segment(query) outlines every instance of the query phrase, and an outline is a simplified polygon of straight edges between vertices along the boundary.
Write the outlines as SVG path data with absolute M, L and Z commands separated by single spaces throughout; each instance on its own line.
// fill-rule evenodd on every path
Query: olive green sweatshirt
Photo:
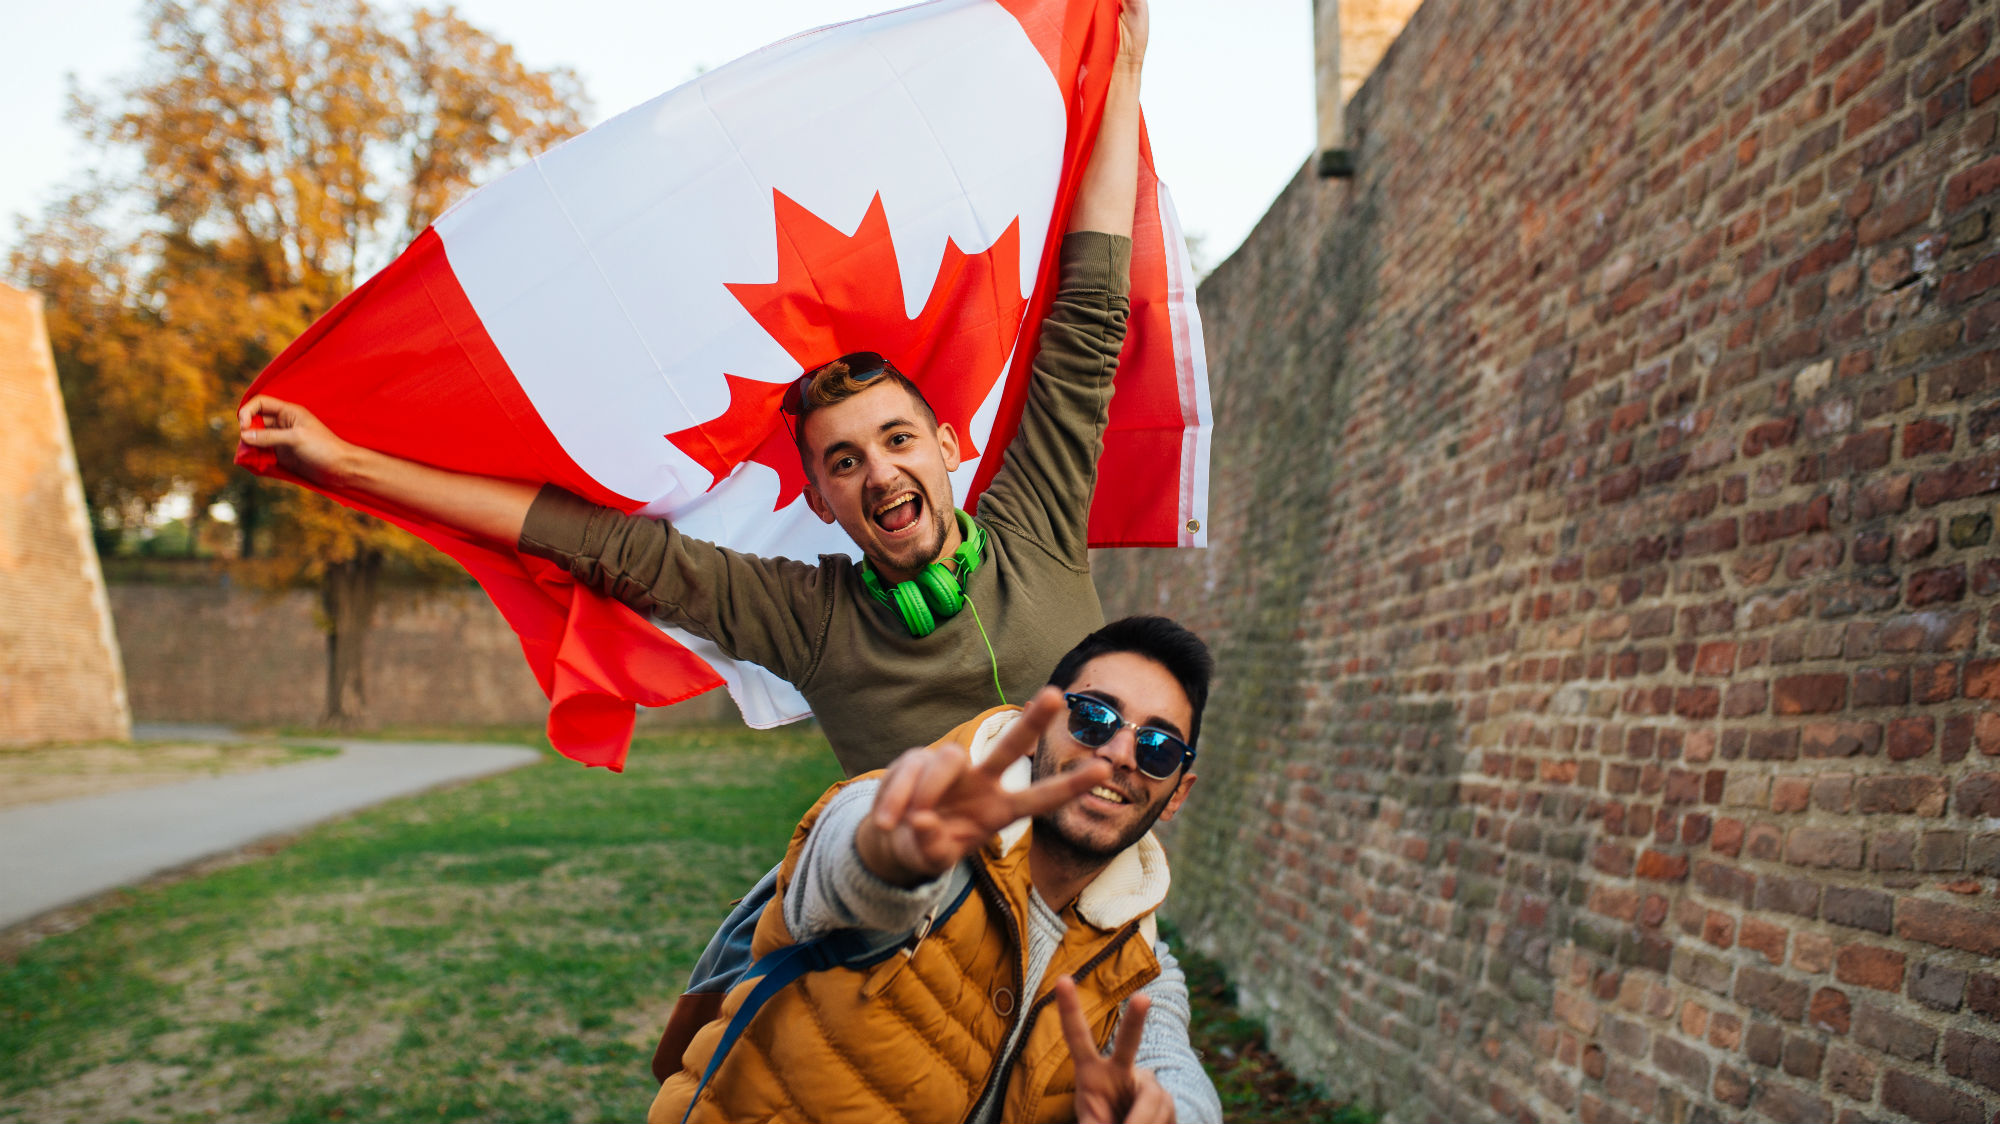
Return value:
M 714 643 L 729 656 L 759 664 L 794 684 L 809 703 L 842 766 L 850 776 L 884 766 L 905 749 L 929 744 L 984 708 L 997 704 L 991 663 L 972 610 L 961 611 L 924 639 L 910 636 L 894 609 L 870 598 L 857 561 L 843 555 L 822 555 L 817 564 L 738 553 L 679 533 L 669 521 L 623 514 L 551 486 L 541 490 L 526 519 L 518 547 L 564 566 L 578 582 Z M 1072 233 L 1062 241 L 1058 291 L 1042 329 L 1020 428 L 977 506 L 976 518 L 988 533 L 986 556 L 964 589 L 990 637 L 1007 702 L 1021 704 L 1044 683 L 1060 657 L 1104 620 L 1088 568 L 1087 523 L 1115 370 L 1128 316 L 1130 240 L 1101 233 Z

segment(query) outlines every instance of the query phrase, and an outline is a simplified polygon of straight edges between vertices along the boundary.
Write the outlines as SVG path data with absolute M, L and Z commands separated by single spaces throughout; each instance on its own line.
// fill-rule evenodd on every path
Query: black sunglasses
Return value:
M 847 354 L 819 365 L 804 373 L 788 387 L 781 401 L 781 412 L 792 417 L 800 417 L 805 411 L 805 396 L 815 379 L 831 366 L 844 363 L 848 366 L 850 379 L 857 383 L 867 383 L 887 373 L 902 374 L 880 353 L 868 351 Z
M 1125 720 L 1116 709 L 1099 699 L 1079 693 L 1069 693 L 1064 696 L 1070 710 L 1067 731 L 1079 743 L 1090 748 L 1098 748 L 1109 742 L 1122 727 L 1134 729 L 1136 741 L 1135 762 L 1140 773 L 1154 779 L 1168 779 L 1186 764 L 1191 764 L 1195 757 L 1195 750 L 1180 738 L 1156 727 L 1138 725 Z

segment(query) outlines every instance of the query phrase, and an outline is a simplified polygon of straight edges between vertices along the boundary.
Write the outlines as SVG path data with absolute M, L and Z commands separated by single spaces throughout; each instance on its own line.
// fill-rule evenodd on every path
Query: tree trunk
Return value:
M 255 556 L 254 537 L 262 515 L 260 497 L 255 482 L 249 482 L 238 488 L 232 501 L 236 511 L 239 540 L 239 558 L 247 560 Z
M 324 724 L 337 729 L 349 729 L 358 725 L 365 711 L 365 686 L 363 674 L 366 640 L 377 598 L 377 581 L 383 561 L 378 551 L 365 550 L 353 559 L 328 566 L 321 583 L 321 596 L 327 631 L 327 681 Z

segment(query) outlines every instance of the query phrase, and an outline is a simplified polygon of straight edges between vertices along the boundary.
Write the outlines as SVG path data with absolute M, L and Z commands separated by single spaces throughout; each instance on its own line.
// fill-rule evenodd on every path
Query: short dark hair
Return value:
M 793 427 L 795 446 L 807 475 L 812 476 L 811 454 L 804 440 L 806 421 L 813 413 L 851 398 L 885 380 L 902 387 L 919 408 L 933 431 L 939 426 L 937 416 L 918 386 L 893 366 L 888 366 L 877 376 L 866 381 L 854 380 L 849 364 L 842 360 L 835 360 L 809 373 L 810 379 L 801 393 Z
M 1125 652 L 1143 656 L 1161 665 L 1179 682 L 1191 706 L 1192 724 L 1186 740 L 1191 748 L 1196 746 L 1213 671 L 1213 657 L 1207 645 L 1198 636 L 1172 620 L 1161 616 L 1137 615 L 1111 622 L 1085 637 L 1061 659 L 1048 680 L 1051 685 L 1067 690 L 1086 663 L 1108 653 Z

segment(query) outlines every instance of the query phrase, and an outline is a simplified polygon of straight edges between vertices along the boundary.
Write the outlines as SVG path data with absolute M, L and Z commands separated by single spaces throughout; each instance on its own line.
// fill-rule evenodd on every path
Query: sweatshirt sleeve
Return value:
M 1134 1066 L 1151 1071 L 1175 1102 L 1178 1124 L 1222 1124 L 1220 1097 L 1192 1045 L 1190 1037 L 1191 1003 L 1184 972 L 1164 941 L 1155 941 L 1154 950 L 1161 967 L 1160 975 L 1140 991 L 1151 1000 Z
M 905 889 L 883 881 L 864 865 L 855 846 L 855 834 L 872 805 L 880 780 L 871 778 L 847 784 L 823 809 L 803 845 L 784 898 L 784 921 L 793 938 L 801 942 L 834 930 L 858 928 L 901 938 L 914 931 L 925 915 L 943 901 L 947 892 L 963 884 L 954 880 L 967 877 L 962 868 L 917 887 Z
M 1094 231 L 1068 234 L 1062 242 L 1058 290 L 1042 326 L 1019 429 L 1005 450 L 1002 466 L 978 502 L 978 515 L 1032 540 L 1057 559 L 1080 571 L 1087 568 L 1087 525 L 1116 367 L 1128 323 L 1131 240 Z
M 528 512 L 518 544 L 520 552 L 557 563 L 579 583 L 642 613 L 711 641 L 731 657 L 760 664 L 797 685 L 810 677 L 822 648 L 833 605 L 829 580 L 823 568 L 789 559 L 767 559 L 734 551 L 682 534 L 667 520 L 627 514 L 589 502 L 555 485 L 544 486 Z

